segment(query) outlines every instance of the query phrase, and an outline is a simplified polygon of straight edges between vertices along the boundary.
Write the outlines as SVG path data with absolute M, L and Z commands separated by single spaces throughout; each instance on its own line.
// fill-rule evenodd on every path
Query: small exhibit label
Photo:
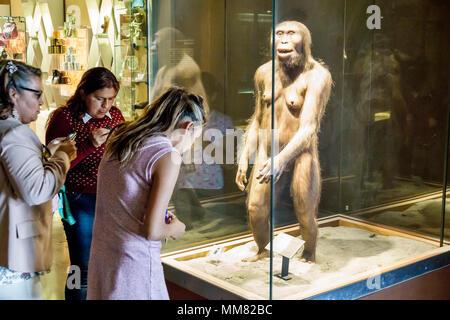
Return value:
M 305 241 L 295 237 L 289 235 L 285 233 L 279 233 L 273 240 L 273 248 L 274 252 L 283 256 L 290 259 L 297 254 L 300 249 L 305 245 Z M 267 250 L 270 250 L 270 242 L 266 247 Z

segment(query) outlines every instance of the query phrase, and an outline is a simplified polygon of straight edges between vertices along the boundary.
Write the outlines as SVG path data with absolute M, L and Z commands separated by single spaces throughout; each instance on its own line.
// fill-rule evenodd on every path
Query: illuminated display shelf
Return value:
M 148 67 L 147 16 L 148 14 L 147 1 L 143 1 L 144 7 L 132 7 L 133 3 L 131 0 L 127 2 L 115 0 L 113 8 L 115 20 L 118 31 L 115 38 L 114 46 L 114 60 L 113 71 L 119 79 L 121 85 L 121 89 L 116 99 L 116 105 L 120 108 L 126 119 L 131 119 L 137 116 L 136 110 L 141 108 L 148 103 L 149 96 Z

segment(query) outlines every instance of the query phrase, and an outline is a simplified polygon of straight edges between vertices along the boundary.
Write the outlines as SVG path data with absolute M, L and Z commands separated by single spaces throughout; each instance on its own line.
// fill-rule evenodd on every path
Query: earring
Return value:
M 13 108 L 12 113 L 12 117 L 18 120 L 20 120 L 19 117 L 20 117 L 18 112 L 16 108 Z

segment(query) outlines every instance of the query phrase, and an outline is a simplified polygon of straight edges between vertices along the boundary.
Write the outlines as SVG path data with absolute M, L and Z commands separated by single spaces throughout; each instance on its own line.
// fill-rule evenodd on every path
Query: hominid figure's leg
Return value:
M 249 179 L 249 191 L 247 201 L 247 206 L 249 214 L 249 221 L 253 236 L 258 248 L 258 252 L 255 256 L 244 259 L 243 261 L 252 262 L 268 256 L 268 252 L 264 247 L 269 243 L 270 232 L 269 234 L 270 223 L 269 219 L 270 215 L 270 184 L 265 183 L 261 184 L 256 178 L 260 169 L 268 157 L 263 152 L 259 151 Z
M 258 247 L 258 253 L 254 256 L 243 260 L 246 261 L 256 261 L 262 258 L 269 256 L 269 251 L 265 249 L 270 240 L 270 198 L 271 196 L 270 183 L 261 184 L 255 177 L 261 166 L 266 160 L 263 160 L 255 165 L 250 178 L 249 190 L 249 194 L 247 202 L 250 224 L 253 235 Z M 281 197 L 281 193 L 285 190 L 285 187 L 289 185 L 292 172 L 288 172 L 283 174 L 275 185 L 274 196 L 275 207 L 278 204 Z M 260 166 L 256 165 L 261 162 Z
M 309 262 L 315 262 L 315 257 L 317 236 L 318 226 L 316 217 L 317 217 L 318 206 L 320 198 L 320 165 L 317 157 L 311 152 L 305 152 L 298 157 L 295 163 L 291 188 L 291 193 L 293 200 L 294 208 L 300 227 L 300 233 L 305 243 L 302 258 Z

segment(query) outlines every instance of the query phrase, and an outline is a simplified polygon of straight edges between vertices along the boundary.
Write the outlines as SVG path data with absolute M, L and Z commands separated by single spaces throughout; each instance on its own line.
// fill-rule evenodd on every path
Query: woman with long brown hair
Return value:
M 49 141 L 57 137 L 63 137 L 76 133 L 75 139 L 78 150 L 78 155 L 71 165 L 65 184 L 66 193 L 72 215 L 71 219 L 62 219 L 68 243 L 71 265 L 78 267 L 81 272 L 81 289 L 71 288 L 66 285 L 65 296 L 67 300 L 85 300 L 86 294 L 88 264 L 96 202 L 98 167 L 105 151 L 105 143 L 111 128 L 124 121 L 121 111 L 112 105 L 119 90 L 119 83 L 113 73 L 104 67 L 98 67 L 87 70 L 84 74 L 74 94 L 68 101 L 66 105 L 57 109 L 50 117 L 45 139 Z

